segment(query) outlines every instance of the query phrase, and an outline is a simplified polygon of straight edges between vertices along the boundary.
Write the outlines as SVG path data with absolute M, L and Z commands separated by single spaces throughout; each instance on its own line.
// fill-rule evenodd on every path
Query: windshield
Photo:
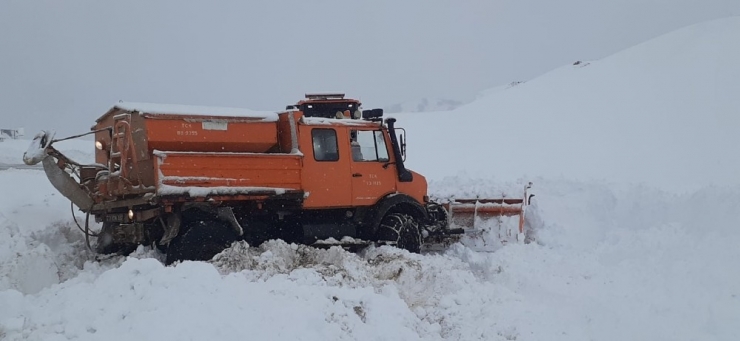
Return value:
M 385 139 L 382 131 L 378 130 L 369 130 L 365 131 L 351 131 L 351 142 L 353 161 L 378 161 L 385 162 L 389 161 L 389 157 L 388 150 L 385 143 Z

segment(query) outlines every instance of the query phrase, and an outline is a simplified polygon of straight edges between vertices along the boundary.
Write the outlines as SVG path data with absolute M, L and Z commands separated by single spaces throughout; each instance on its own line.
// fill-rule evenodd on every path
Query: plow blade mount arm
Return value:
M 42 164 L 47 177 L 51 183 L 60 193 L 71 201 L 84 212 L 87 212 L 92 206 L 94 202 L 92 197 L 79 184 L 71 175 L 58 166 L 54 159 L 49 155 L 42 160 Z

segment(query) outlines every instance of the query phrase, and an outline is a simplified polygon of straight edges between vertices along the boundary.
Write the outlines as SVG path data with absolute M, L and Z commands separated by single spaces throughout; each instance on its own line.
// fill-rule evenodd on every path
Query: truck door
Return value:
M 352 181 L 352 203 L 356 206 L 366 206 L 375 204 L 382 196 L 396 192 L 396 179 L 395 168 L 388 165 L 390 161 L 389 143 L 382 130 L 361 130 L 350 130 L 350 144 L 352 155 L 351 167 Z
M 304 188 L 309 194 L 304 203 L 304 208 L 348 207 L 351 202 L 351 192 L 350 161 L 348 160 L 347 143 L 340 143 L 349 139 L 346 129 L 335 129 L 330 126 L 324 127 L 313 127 L 301 126 L 302 152 L 304 153 L 303 176 Z

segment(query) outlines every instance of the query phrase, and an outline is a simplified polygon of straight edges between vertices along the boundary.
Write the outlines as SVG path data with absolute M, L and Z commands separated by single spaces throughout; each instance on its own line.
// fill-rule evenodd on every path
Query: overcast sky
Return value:
M 55 129 L 58 137 L 88 130 L 94 120 L 118 100 L 244 107 L 259 110 L 277 110 L 300 99 L 305 92 L 340 91 L 362 99 L 365 107 L 380 107 L 422 97 L 470 100 L 481 90 L 517 80 L 527 80 L 574 60 L 595 60 L 651 38 L 691 24 L 717 18 L 740 15 L 740 0 L 497 0 L 479 1 L 399 0 L 345 1 L 37 1 L 1 0 L 0 5 L 0 128 L 25 127 L 28 136 L 41 129 Z

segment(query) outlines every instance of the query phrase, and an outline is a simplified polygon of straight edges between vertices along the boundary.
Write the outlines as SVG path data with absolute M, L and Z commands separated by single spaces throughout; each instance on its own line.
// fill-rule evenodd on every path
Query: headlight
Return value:
M 129 210 L 128 212 L 128 216 L 129 220 L 133 220 L 134 216 L 134 214 L 133 210 Z

